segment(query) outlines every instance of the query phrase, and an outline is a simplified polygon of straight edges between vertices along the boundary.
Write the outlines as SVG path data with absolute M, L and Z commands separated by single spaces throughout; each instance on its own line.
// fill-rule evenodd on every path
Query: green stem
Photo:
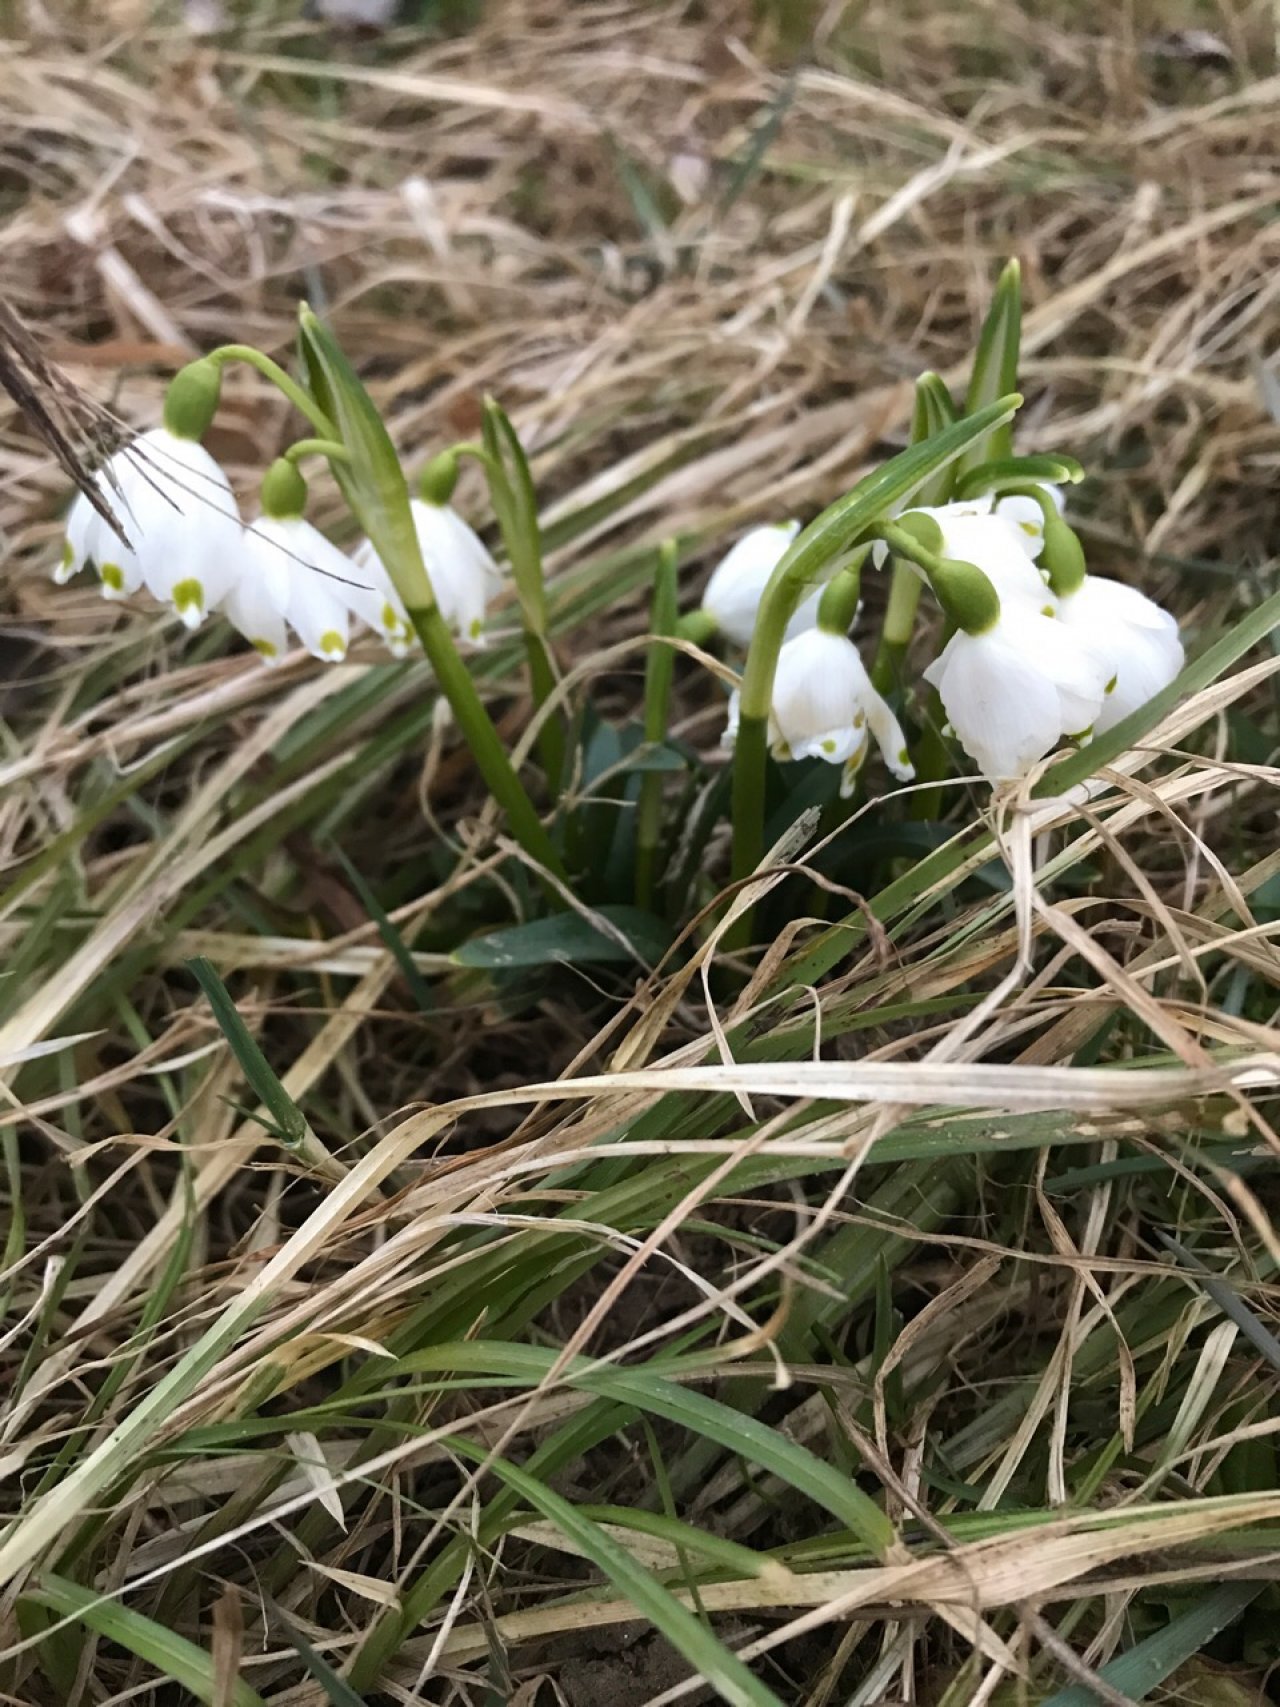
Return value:
M 828 582 L 820 597 L 817 615 L 817 626 L 825 632 L 842 636 L 847 635 L 857 615 L 861 593 L 861 573 L 863 564 L 871 549 L 869 545 L 858 551 L 853 559 Z
M 271 382 L 312 424 L 325 440 L 336 441 L 339 436 L 335 427 L 309 393 L 286 373 L 283 368 L 264 353 L 251 346 L 228 343 L 213 351 L 209 358 L 220 366 L 233 361 L 239 361 L 253 367 Z
M 894 558 L 889 595 L 880 638 L 870 674 L 873 685 L 882 696 L 887 696 L 898 683 L 903 663 L 913 634 L 923 582 L 911 564 Z
M 674 630 L 676 637 L 704 649 L 717 632 L 717 624 L 714 617 L 704 609 L 698 608 L 685 613 L 678 618 Z
M 644 730 L 646 743 L 654 749 L 666 740 L 675 658 L 668 640 L 677 630 L 677 546 L 670 540 L 662 546 L 657 567 L 650 616 L 651 641 L 646 663 Z M 637 906 L 648 909 L 652 907 L 663 806 L 663 772 L 650 770 L 642 774 L 637 811 L 637 842 L 635 889 Z
M 303 438 L 290 445 L 282 454 L 283 458 L 294 464 L 305 456 L 320 455 L 332 460 L 349 462 L 351 458 L 348 448 L 339 441 L 323 438 Z
M 438 684 L 451 707 L 489 791 L 505 812 L 512 834 L 528 854 L 555 877 L 565 879 L 564 865 L 508 758 L 505 749 L 466 668 L 455 649 L 449 630 L 437 606 L 411 606 L 407 612 L 434 672 Z
M 896 555 L 914 563 L 924 570 L 939 602 L 952 622 L 969 633 L 984 633 L 999 619 L 1000 602 L 991 581 L 976 565 L 964 561 L 945 558 L 924 546 L 909 526 L 884 522 L 877 531 Z

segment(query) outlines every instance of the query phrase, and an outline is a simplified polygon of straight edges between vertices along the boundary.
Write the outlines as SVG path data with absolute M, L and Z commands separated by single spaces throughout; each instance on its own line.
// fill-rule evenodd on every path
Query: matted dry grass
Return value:
M 468 758 L 424 710 L 424 676 L 384 670 L 370 646 L 333 671 L 300 659 L 268 674 L 213 627 L 196 639 L 47 579 L 66 484 L 13 411 L 0 412 L 0 522 L 6 544 L 1 822 L 5 1206 L 2 1566 L 28 1587 L 0 1683 L 23 1703 L 208 1700 L 349 1705 L 335 1669 L 368 1701 L 659 1702 L 690 1674 L 563 1516 L 461 1456 L 498 1454 L 580 1509 L 788 1703 L 1040 1700 L 1235 1586 L 1226 1641 L 1173 1674 L 1183 1699 L 1268 1700 L 1264 1630 L 1277 1557 L 1274 1185 L 1265 1098 L 1276 1082 L 1275 657 L 1253 657 L 1165 720 L 1080 839 L 999 823 L 1014 894 L 962 885 L 993 851 L 973 830 L 955 865 L 902 871 L 865 939 L 806 922 L 717 1013 L 699 976 L 716 943 L 666 982 L 605 973 L 514 993 L 452 968 L 448 932 L 486 921 L 501 846 L 480 816 Z M 212 41 L 132 11 L 28 15 L 0 62 L 0 287 L 71 375 L 127 423 L 151 423 L 171 367 L 228 336 L 287 352 L 299 295 L 324 308 L 368 376 L 409 464 L 474 426 L 482 393 L 496 391 L 528 440 L 550 520 L 602 509 L 552 560 L 556 612 L 606 710 L 635 707 L 635 670 L 609 647 L 637 633 L 646 546 L 678 533 L 693 563 L 744 518 L 814 510 L 903 437 L 915 373 L 961 369 L 1000 260 L 1018 254 L 1027 284 L 1024 448 L 1070 448 L 1095 471 L 1077 510 L 1097 568 L 1136 575 L 1177 610 L 1197 648 L 1272 592 L 1280 429 L 1266 405 L 1280 261 L 1274 18 L 1268 5 L 814 7 L 812 52 L 749 7 L 556 4 L 491 4 L 465 33 L 359 38 L 265 14 Z M 645 1412 L 644 1389 L 600 1389 L 600 1371 L 637 1370 L 763 1422 L 881 1500 L 896 1533 L 879 1561 L 866 1537 L 700 1413 Z M 271 1143 L 183 962 L 208 955 L 311 1125 L 301 1157 Z M 214 445 L 246 483 L 293 434 L 275 394 L 237 376 Z M 438 1005 L 421 1013 L 328 845 L 336 835 L 411 941 Z M 694 684 L 683 707 L 687 739 L 713 751 L 719 706 Z M 488 683 L 514 741 L 526 714 L 499 655 Z M 154 1648 L 156 1630 L 192 1641 L 205 1657 Z M 742 1067 L 713 1064 L 722 1022 Z M 149 1625 L 101 1622 L 119 1600 Z M 690 1554 L 700 1532 L 740 1553 Z

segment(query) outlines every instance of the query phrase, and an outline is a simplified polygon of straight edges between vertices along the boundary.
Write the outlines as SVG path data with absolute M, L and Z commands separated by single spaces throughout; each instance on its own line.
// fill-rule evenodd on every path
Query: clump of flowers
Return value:
M 98 487 L 121 524 L 116 529 L 82 496 L 70 508 L 58 581 L 91 565 L 108 599 L 148 592 L 192 627 L 219 611 L 268 665 L 280 662 L 296 641 L 322 663 L 344 659 L 356 627 L 371 629 L 397 658 L 422 648 L 491 793 L 548 892 L 575 874 L 589 893 L 635 844 L 636 900 L 652 905 L 662 864 L 663 771 L 687 763 L 667 733 L 675 651 L 720 646 L 743 666 L 729 697 L 725 744 L 732 749 L 734 876 L 749 876 L 762 856 L 767 787 L 777 796 L 781 766 L 810 762 L 800 785 L 825 806 L 875 783 L 874 750 L 894 784 L 939 780 L 950 738 L 993 786 L 1019 781 L 1064 743 L 1084 744 L 1109 731 L 1170 684 L 1184 663 L 1176 619 L 1136 588 L 1090 574 L 1063 497 L 1083 471 L 1069 456 L 1016 456 L 1012 439 L 1020 316 L 1018 269 L 1010 265 L 996 290 L 962 407 L 934 374 L 920 378 L 910 445 L 804 527 L 791 518 L 750 528 L 716 564 L 697 607 L 679 618 L 676 548 L 658 553 L 649 636 L 641 769 L 606 846 L 598 836 L 599 807 L 564 805 L 562 783 L 588 769 L 588 718 L 573 707 L 552 639 L 535 483 L 521 441 L 497 403 L 486 404 L 480 442 L 452 446 L 429 461 L 412 494 L 384 424 L 332 335 L 307 308 L 300 314 L 304 385 L 248 346 L 228 346 L 187 366 L 170 385 L 163 425 L 140 435 L 98 473 Z M 228 478 L 202 444 L 219 402 L 222 369 L 232 360 L 255 364 L 305 416 L 314 435 L 291 444 L 269 468 L 246 523 Z M 486 711 L 456 644 L 483 645 L 488 610 L 509 589 L 524 646 L 551 822 L 536 810 Z M 304 460 L 325 457 L 363 539 L 348 554 L 309 521 Z M 506 557 L 505 570 L 452 504 L 462 456 L 481 464 Z M 881 632 L 868 668 L 859 638 L 863 570 L 869 566 L 889 581 Z M 937 603 L 935 656 L 919 661 L 918 611 L 926 590 Z M 625 774 L 628 748 L 611 763 Z

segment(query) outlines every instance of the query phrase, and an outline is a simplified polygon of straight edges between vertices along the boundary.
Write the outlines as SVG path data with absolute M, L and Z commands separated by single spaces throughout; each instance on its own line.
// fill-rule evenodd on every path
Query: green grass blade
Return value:
M 782 1707 L 778 1698 L 691 1612 L 595 1522 L 536 1478 L 500 1458 L 488 1461 L 488 1468 L 558 1528 L 583 1553 L 690 1664 L 696 1675 L 711 1684 L 732 1707 Z M 459 1455 L 483 1464 L 488 1454 L 472 1442 L 456 1440 L 451 1443 Z
M 215 1677 L 212 1659 L 203 1649 L 136 1611 L 69 1580 L 53 1574 L 45 1574 L 27 1594 L 27 1598 L 63 1617 L 73 1618 L 142 1659 L 201 1702 L 212 1704 L 215 1698 Z M 266 1707 L 263 1697 L 240 1679 L 232 1688 L 229 1707 Z
M 1236 1582 L 1220 1585 L 1161 1630 L 1101 1667 L 1098 1673 L 1100 1679 L 1131 1700 L 1141 1700 L 1235 1620 L 1261 1592 L 1265 1585 L 1259 1582 Z M 1085 1684 L 1075 1684 L 1046 1698 L 1041 1707 L 1098 1707 L 1101 1698 Z

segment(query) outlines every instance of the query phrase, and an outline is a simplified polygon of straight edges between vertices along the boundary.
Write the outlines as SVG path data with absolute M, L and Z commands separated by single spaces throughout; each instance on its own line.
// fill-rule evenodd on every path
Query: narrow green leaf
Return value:
M 1144 1639 L 1099 1669 L 1098 1677 L 1116 1691 L 1134 1700 L 1141 1700 L 1234 1621 L 1265 1588 L 1262 1582 L 1231 1582 L 1211 1590 L 1159 1632 Z M 1102 1698 L 1085 1684 L 1074 1684 L 1047 1697 L 1041 1707 L 1097 1707 Z
M 202 1648 L 138 1612 L 63 1577 L 46 1572 L 25 1597 L 61 1616 L 74 1618 L 141 1659 L 205 1704 L 214 1702 L 215 1678 L 212 1659 Z M 231 1688 L 230 1707 L 266 1707 L 263 1697 L 240 1679 Z
M 595 910 L 597 917 L 615 927 L 616 935 L 601 929 L 577 912 L 567 912 L 478 936 L 460 946 L 452 956 L 458 965 L 491 970 L 505 970 L 543 965 L 612 962 L 656 964 L 671 943 L 671 929 L 657 916 L 628 905 L 606 905 Z
M 454 1440 L 451 1444 L 460 1456 L 483 1464 L 551 1522 L 595 1564 L 636 1609 L 688 1661 L 696 1676 L 711 1684 L 733 1707 L 782 1707 L 778 1697 L 756 1678 L 695 1614 L 667 1590 L 616 1541 L 572 1504 L 527 1472 L 502 1459 L 490 1460 L 485 1450 L 469 1440 Z
M 925 443 L 953 425 L 960 417 L 949 389 L 939 375 L 928 370 L 917 379 L 915 391 L 915 401 L 910 437 L 911 445 Z M 943 468 L 920 488 L 916 500 L 923 506 L 935 506 L 945 503 L 951 498 L 955 484 L 954 463 Z
M 607 1505 L 585 1505 L 578 1508 L 583 1516 L 601 1524 L 632 1530 L 665 1542 L 678 1551 L 701 1556 L 718 1568 L 746 1578 L 759 1577 L 777 1569 L 776 1561 L 741 1544 L 705 1532 L 672 1516 L 636 1508 Z
M 243 1021 L 217 971 L 206 957 L 197 956 L 186 963 L 200 986 L 248 1084 L 271 1115 L 286 1144 L 295 1149 L 304 1143 L 308 1130 L 306 1119 L 268 1062 Z
M 764 119 L 755 129 L 717 202 L 717 210 L 720 215 L 726 213 L 739 198 L 759 171 L 768 152 L 778 134 L 784 119 L 794 99 L 797 83 L 796 75 L 792 72 L 782 84 L 766 112 Z
M 883 1557 L 895 1539 L 894 1526 L 875 1501 L 823 1460 L 772 1428 L 700 1392 L 663 1378 L 650 1368 L 615 1368 L 576 1358 L 561 1375 L 568 1384 L 663 1417 L 696 1434 L 703 1435 L 809 1497 Z M 510 1376 L 513 1380 L 534 1383 L 544 1379 L 556 1360 L 550 1349 L 498 1342 L 462 1342 L 416 1351 L 400 1361 L 403 1372 L 443 1370 Z
M 363 1697 L 343 1678 L 334 1671 L 320 1654 L 311 1645 L 279 1605 L 272 1604 L 272 1617 L 280 1626 L 286 1638 L 301 1658 L 307 1671 L 324 1692 L 332 1707 L 367 1707 Z
M 1020 268 L 1017 260 L 1009 260 L 998 281 L 975 351 L 965 406 L 966 415 L 973 416 L 995 399 L 1014 391 L 1017 385 L 1021 327 L 1021 291 Z M 1012 437 L 1007 423 L 1000 423 L 976 441 L 966 452 L 961 461 L 961 469 L 966 470 L 984 462 L 1012 456 Z
M 1190 1251 L 1172 1236 L 1156 1227 L 1156 1236 L 1185 1265 L 1195 1271 L 1197 1281 L 1222 1312 L 1233 1322 L 1273 1368 L 1280 1369 L 1280 1343 L 1229 1282 L 1212 1272 Z
M 1076 459 L 1064 455 L 1036 454 L 984 462 L 965 472 L 956 482 L 955 497 L 963 499 L 997 489 L 1003 484 L 1037 482 L 1049 482 L 1055 484 L 1077 484 L 1084 478 L 1084 469 Z
M 432 993 L 402 936 L 359 871 L 335 841 L 330 841 L 329 848 L 341 865 L 366 911 L 376 924 L 380 937 L 394 958 L 420 1010 L 425 1013 L 434 1007 Z

